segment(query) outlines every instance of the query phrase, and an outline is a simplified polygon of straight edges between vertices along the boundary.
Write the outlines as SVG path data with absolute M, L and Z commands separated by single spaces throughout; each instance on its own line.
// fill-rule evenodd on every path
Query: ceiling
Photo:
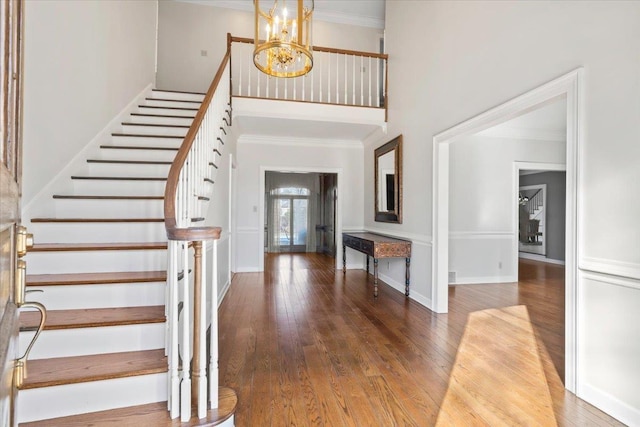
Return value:
M 314 5 L 314 19 L 321 21 L 334 22 L 344 24 L 350 24 L 383 29 L 385 21 L 385 0 L 315 0 Z M 180 1 L 225 8 L 248 11 L 253 11 L 253 0 L 175 0 Z M 266 4 L 271 4 L 270 0 L 262 0 Z M 306 3 L 310 0 L 305 0 Z

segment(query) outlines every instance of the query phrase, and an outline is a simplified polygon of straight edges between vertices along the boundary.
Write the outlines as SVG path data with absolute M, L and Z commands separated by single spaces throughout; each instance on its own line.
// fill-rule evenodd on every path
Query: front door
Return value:
M 20 222 L 21 134 L 22 110 L 21 106 L 22 66 L 22 21 L 23 4 L 22 0 L 1 0 L 1 23 L 0 50 L 2 61 L 0 80 L 1 87 L 0 126 L 2 141 L 0 148 L 0 426 L 17 426 L 16 411 L 16 400 L 17 392 L 14 377 L 14 367 L 18 353 L 18 308 L 16 304 L 16 274 L 18 265 L 17 242 L 18 227 Z

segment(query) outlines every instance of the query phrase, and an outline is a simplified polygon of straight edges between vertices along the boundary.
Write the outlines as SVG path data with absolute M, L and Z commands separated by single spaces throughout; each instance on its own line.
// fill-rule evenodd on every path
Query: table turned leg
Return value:
M 405 290 L 405 294 L 408 298 L 409 295 L 410 277 L 410 258 L 406 258 L 406 271 Z
M 346 247 L 347 246 L 343 245 L 343 252 L 342 256 L 343 260 L 343 274 L 346 274 Z
M 376 258 L 374 258 L 374 297 L 378 298 L 378 259 Z
M 369 273 L 369 265 L 370 265 L 369 261 L 369 257 L 370 256 L 366 255 L 366 272 Z

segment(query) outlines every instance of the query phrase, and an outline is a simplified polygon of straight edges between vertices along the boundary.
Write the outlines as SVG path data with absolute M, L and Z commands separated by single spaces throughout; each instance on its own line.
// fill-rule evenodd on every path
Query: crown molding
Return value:
M 298 138 L 278 136 L 272 136 L 243 134 L 238 140 L 238 144 L 260 144 L 269 145 L 305 147 L 327 147 L 338 148 L 361 149 L 363 148 L 362 142 L 355 140 L 339 140 L 331 139 L 309 138 Z
M 315 10 L 312 16 L 319 21 L 359 26 L 380 29 L 385 29 L 385 20 L 373 16 L 357 15 L 351 15 L 335 12 L 319 12 Z M 253 2 L 249 1 L 227 0 L 175 0 L 173 1 L 184 3 L 189 3 L 212 7 L 224 8 L 253 13 Z

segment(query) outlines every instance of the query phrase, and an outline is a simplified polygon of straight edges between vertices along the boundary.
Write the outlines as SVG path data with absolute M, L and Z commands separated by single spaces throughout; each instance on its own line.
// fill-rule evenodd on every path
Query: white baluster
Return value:
M 380 58 L 377 58 L 376 63 L 376 72 L 377 76 L 376 91 L 376 106 L 379 107 L 381 106 L 380 103 Z
M 302 101 L 305 101 L 306 87 L 307 83 L 306 80 L 307 74 L 306 74 L 302 76 Z
M 182 365 L 181 400 L 181 422 L 187 422 L 191 417 L 191 386 L 190 369 L 191 363 L 190 344 L 190 302 L 189 283 L 187 269 L 189 265 L 188 258 L 189 246 L 185 243 L 183 246 L 183 254 L 184 276 L 182 289 L 183 291 L 182 327 L 181 339 L 182 357 Z
M 346 54 L 344 54 L 344 104 L 346 105 L 348 101 L 347 88 L 347 79 L 348 81 L 347 74 L 347 65 L 348 59 Z
M 352 65 L 352 105 L 356 105 L 356 79 L 355 81 L 356 73 L 356 59 L 355 55 L 352 55 L 352 60 L 353 58 Z
M 210 374 L 209 381 L 210 408 L 214 409 L 218 407 L 218 383 L 219 379 L 218 354 L 219 350 L 218 345 L 218 280 L 217 251 L 218 241 L 214 239 L 212 255 L 213 256 L 212 265 L 212 284 L 211 307 L 210 349 L 210 357 L 209 370 Z
M 326 53 L 327 59 L 327 92 L 328 96 L 327 103 L 331 104 L 331 54 L 332 53 L 328 52 Z
M 169 314 L 167 321 L 169 328 L 168 341 L 169 352 L 168 356 L 169 372 L 169 397 L 168 402 L 171 420 L 177 418 L 180 413 L 180 403 L 179 394 L 180 390 L 179 361 L 178 344 L 179 340 L 178 335 L 179 326 L 178 321 L 178 262 L 179 242 L 175 241 L 169 241 L 169 254 L 167 278 L 168 297 L 166 303 L 169 309 Z M 182 279 L 187 281 L 187 278 Z
M 368 106 L 372 106 L 372 99 L 371 92 L 372 88 L 371 75 L 371 66 L 372 60 L 370 56 L 369 58 L 369 67 L 368 86 Z
M 289 78 L 285 78 L 284 81 L 285 85 L 284 94 L 284 99 L 288 99 L 288 84 Z
M 200 343 L 199 350 L 199 355 L 200 365 L 198 373 L 198 397 L 197 408 L 198 418 L 201 419 L 205 417 L 207 412 L 207 388 L 206 365 L 206 331 L 207 327 L 206 310 L 206 282 L 206 242 L 202 240 L 202 248 L 200 290 L 201 295 L 199 303 L 200 305 L 200 315 L 199 330 L 193 332 L 198 334 Z
M 238 82 L 238 91 L 239 91 L 238 95 L 242 97 L 242 73 L 243 59 L 244 55 L 238 55 L 238 77 L 239 75 Z
M 275 78 L 276 85 L 275 92 L 275 99 L 279 99 L 279 78 Z
M 313 71 L 312 70 L 310 77 L 311 82 L 310 97 L 310 101 L 313 102 L 314 100 L 314 80 L 315 80 Z
M 364 94 L 363 89 L 364 75 L 363 58 L 361 55 L 360 60 L 360 69 L 358 75 L 359 73 L 360 85 L 360 106 L 364 106 Z
M 340 58 L 338 53 L 336 53 L 336 85 L 335 83 L 336 89 L 336 102 L 334 103 L 338 104 L 340 103 L 339 98 L 339 87 L 340 87 L 339 83 L 340 79 L 339 66 L 339 58 Z
M 322 70 L 322 66 L 320 66 L 319 69 L 319 102 L 323 102 L 323 83 Z

